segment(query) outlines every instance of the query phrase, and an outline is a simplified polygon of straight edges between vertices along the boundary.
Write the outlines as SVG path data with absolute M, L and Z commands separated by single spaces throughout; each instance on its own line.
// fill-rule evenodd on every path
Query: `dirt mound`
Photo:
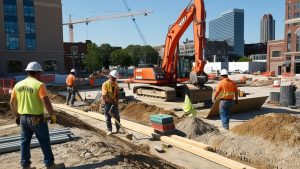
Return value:
M 285 143 L 289 145 L 290 146 L 300 145 L 300 119 L 296 117 L 292 116 L 288 114 L 266 114 L 268 115 L 257 116 L 257 117 L 242 124 L 234 127 L 231 132 L 238 134 L 238 135 L 242 135 L 257 136 L 270 141 L 274 143 Z
M 8 119 L 14 119 L 14 116 L 10 110 L 10 106 L 8 101 L 1 101 L 0 104 L 0 118 L 3 119 L 1 118 Z
M 5 101 L 9 102 L 10 98 L 10 95 L 0 95 L 0 102 L 4 102 Z
M 65 97 L 60 95 L 57 93 L 53 91 L 48 90 L 50 91 L 48 91 L 48 96 L 51 102 L 53 103 L 57 103 L 62 104 L 66 102 L 66 98 Z
M 180 132 L 184 132 L 187 138 L 192 139 L 194 139 L 206 133 L 215 132 L 213 131 L 218 131 L 217 127 L 214 126 L 205 122 L 198 118 L 190 117 L 189 117 L 180 122 L 176 125 L 176 129 L 182 131 Z
M 132 102 L 127 105 L 127 107 L 121 112 L 121 116 L 125 118 L 126 119 L 135 121 L 135 122 L 144 124 L 148 125 L 150 122 L 150 115 L 157 114 L 166 114 L 173 115 L 175 114 L 171 111 L 162 109 L 155 106 L 146 104 L 141 102 Z M 178 118 L 174 118 L 175 123 L 178 122 Z

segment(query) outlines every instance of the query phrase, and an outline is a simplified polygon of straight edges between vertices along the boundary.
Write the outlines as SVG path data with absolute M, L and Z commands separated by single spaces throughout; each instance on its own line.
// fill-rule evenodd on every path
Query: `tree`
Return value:
M 84 59 L 84 63 L 87 67 L 89 71 L 89 72 L 93 72 L 98 69 L 98 70 L 101 69 L 102 65 L 102 56 L 101 58 L 99 47 L 94 43 L 90 43 L 89 45 L 88 43 L 87 50 L 87 54 L 85 58 Z
M 148 46 L 143 46 L 143 50 L 145 51 L 146 57 L 146 63 L 157 64 L 158 62 L 159 56 L 158 52 L 154 50 L 151 46 L 147 45 Z
M 114 50 L 111 54 L 111 61 L 112 65 L 116 66 L 127 67 L 131 65 L 131 59 L 129 54 L 127 50 L 121 49 L 117 49 L 119 50 Z
M 102 59 L 103 57 L 103 64 L 106 69 L 109 69 L 110 62 L 111 52 L 113 51 L 113 47 L 111 47 L 111 45 L 106 43 L 101 45 L 100 44 L 99 50 L 101 57 Z
M 137 66 L 140 62 L 143 56 L 144 56 L 142 47 L 139 45 L 128 45 L 130 46 L 126 46 L 128 47 L 124 49 L 128 52 L 128 53 L 130 57 L 131 61 L 131 65 Z
M 159 56 L 158 52 L 155 51 L 152 47 L 147 45 L 147 46 L 134 45 L 130 45 L 124 50 L 128 50 L 127 51 L 130 56 L 131 60 L 131 64 L 136 66 L 140 63 L 142 62 L 145 63 L 157 64 Z
M 251 58 L 245 56 L 241 57 L 238 61 L 239 62 L 251 62 L 253 60 Z

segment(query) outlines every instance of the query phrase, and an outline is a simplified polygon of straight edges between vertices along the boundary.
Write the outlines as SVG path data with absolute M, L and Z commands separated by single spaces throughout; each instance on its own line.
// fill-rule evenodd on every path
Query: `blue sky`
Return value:
M 282 39 L 284 30 L 284 0 L 205 0 L 205 4 L 207 13 L 207 22 L 220 16 L 225 11 L 235 8 L 240 8 L 245 10 L 245 43 L 257 43 L 260 39 L 260 21 L 264 13 L 271 13 L 276 21 L 276 39 Z M 165 39 L 169 25 L 175 22 L 177 18 L 190 1 L 186 0 L 125 0 L 133 11 L 138 11 L 146 9 L 154 12 L 148 16 L 137 16 L 136 20 L 143 33 L 148 45 L 156 46 L 164 44 Z M 143 42 L 138 33 L 130 17 L 126 18 L 122 18 L 93 22 L 88 25 L 82 24 L 74 25 L 74 36 L 75 42 L 84 42 L 87 38 L 98 44 L 107 43 L 111 44 L 113 46 L 118 46 L 125 47 L 131 44 L 138 44 L 143 45 Z M 126 8 L 122 0 L 62 0 L 63 8 L 63 23 L 68 21 L 69 14 L 72 14 L 73 20 L 89 17 L 96 16 L 113 15 L 122 12 L 126 12 Z M 183 36 L 180 43 L 187 38 L 192 39 L 192 28 L 191 26 Z M 68 27 L 64 25 L 64 41 L 69 42 L 69 36 Z M 206 32 L 208 37 L 208 28 Z

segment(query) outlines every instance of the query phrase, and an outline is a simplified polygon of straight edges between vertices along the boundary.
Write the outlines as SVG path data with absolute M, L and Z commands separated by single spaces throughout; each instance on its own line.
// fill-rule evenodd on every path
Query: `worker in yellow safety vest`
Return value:
M 221 75 L 221 80 L 217 86 L 214 96 L 214 100 L 220 100 L 219 107 L 220 118 L 221 118 L 223 128 L 226 130 L 229 130 L 229 114 L 231 109 L 234 104 L 238 104 L 238 92 L 237 85 L 232 81 L 228 78 L 228 72 L 226 69 L 222 69 L 221 72 L 220 77 Z
M 44 117 L 44 106 L 51 117 L 50 123 L 56 123 L 56 116 L 50 101 L 47 94 L 47 90 L 45 84 L 39 81 L 41 76 L 42 69 L 40 64 L 36 62 L 30 62 L 25 70 L 28 74 L 27 78 L 17 83 L 14 87 L 12 92 L 11 97 L 10 103 L 11 109 L 16 118 L 16 123 L 21 126 L 21 144 L 20 148 L 21 152 L 21 161 L 20 161 L 22 168 L 30 168 L 31 163 L 30 158 L 30 144 L 32 136 L 35 133 L 41 147 L 42 151 L 44 155 L 44 162 L 47 168 L 55 168 L 54 157 L 51 148 L 50 142 L 48 125 Z
M 111 115 L 113 115 L 116 121 L 117 120 L 120 124 L 120 119 L 118 107 L 119 95 L 119 88 L 117 83 L 116 80 L 119 76 L 119 74 L 117 70 L 112 70 L 109 75 L 109 79 L 102 84 L 102 102 L 104 103 L 105 107 L 104 116 L 105 114 L 106 119 L 107 131 L 107 135 L 111 135 L 112 134 L 112 130 Z M 120 126 L 117 122 L 116 124 L 116 133 L 118 133 L 120 128 Z M 111 108 L 112 106 L 112 110 Z M 110 111 L 111 109 L 111 113 Z

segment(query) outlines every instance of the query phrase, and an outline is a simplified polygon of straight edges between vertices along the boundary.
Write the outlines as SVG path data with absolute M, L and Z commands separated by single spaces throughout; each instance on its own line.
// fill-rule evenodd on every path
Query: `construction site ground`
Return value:
M 149 117 L 151 114 L 164 113 L 177 116 L 175 119 L 176 127 L 185 133 L 185 137 L 205 143 L 213 147 L 217 153 L 224 156 L 257 168 L 286 168 L 297 169 L 300 165 L 300 110 L 271 105 L 266 102 L 260 110 L 247 112 L 236 114 L 230 116 L 230 131 L 227 132 L 219 131 L 221 124 L 219 117 L 215 117 L 208 119 L 196 119 L 183 117 L 184 113 L 182 110 L 183 103 L 183 99 L 179 99 L 174 102 L 162 102 L 140 97 L 133 96 L 132 92 L 126 83 L 120 83 L 119 85 L 124 88 L 128 100 L 120 104 L 121 114 L 121 118 L 127 119 L 142 124 L 150 126 Z M 77 114 L 75 112 L 59 110 L 59 119 L 65 119 L 60 121 L 60 125 L 50 125 L 51 128 L 60 128 L 64 126 L 69 126 L 74 134 L 82 138 L 78 140 L 57 145 L 53 145 L 54 154 L 58 163 L 64 162 L 68 168 L 181 168 L 226 168 L 220 165 L 175 147 L 169 148 L 163 153 L 159 153 L 154 150 L 154 146 L 163 144 L 159 141 L 154 141 L 142 134 L 130 130 L 139 140 L 128 141 L 123 134 L 118 134 L 111 137 L 104 136 L 105 123 L 98 120 Z M 1 109 L 0 128 L 0 136 L 16 134 L 19 133 L 19 128 L 15 125 L 12 116 L 8 115 L 8 110 Z M 248 97 L 269 96 L 270 91 L 279 91 L 279 88 L 274 88 L 270 86 L 262 87 L 240 87 L 239 89 L 246 92 Z M 4 154 L 0 156 L 0 160 L 4 161 L 0 168 L 14 168 L 19 166 L 20 152 L 18 152 Z M 93 100 L 100 90 L 100 86 L 92 89 L 80 90 L 80 94 L 84 99 Z M 32 149 L 32 158 L 33 162 L 38 168 L 42 168 L 42 154 L 39 148 Z M 64 97 L 55 94 L 50 96 L 53 103 L 64 104 Z M 65 95 L 65 91 L 59 90 L 61 95 Z M 215 88 L 217 84 L 208 84 Z M 77 107 L 75 108 L 83 110 L 83 108 Z M 135 84 L 130 86 L 131 90 Z

